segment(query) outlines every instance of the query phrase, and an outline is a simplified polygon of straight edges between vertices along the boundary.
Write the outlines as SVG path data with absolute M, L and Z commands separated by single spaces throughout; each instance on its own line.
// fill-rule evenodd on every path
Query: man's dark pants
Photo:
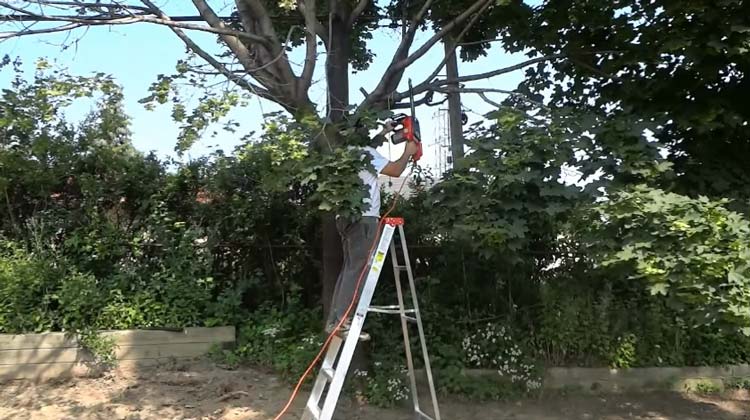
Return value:
M 339 275 L 332 299 L 332 303 L 327 324 L 335 326 L 343 317 L 353 299 L 358 280 L 362 277 L 358 291 L 362 290 L 368 273 L 361 273 L 369 261 L 371 249 L 378 233 L 378 218 L 370 216 L 364 216 L 357 220 L 340 217 L 336 220 L 337 228 L 342 238 L 343 254 L 343 266 Z M 356 309 L 355 304 L 347 319 L 351 319 Z

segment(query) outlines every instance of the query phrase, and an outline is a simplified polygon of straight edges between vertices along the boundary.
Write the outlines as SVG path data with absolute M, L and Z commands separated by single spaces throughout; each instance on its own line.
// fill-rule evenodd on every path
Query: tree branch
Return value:
M 226 67 L 198 45 L 178 27 L 170 27 L 173 32 L 183 41 L 190 50 L 203 59 L 229 80 L 241 87 L 259 96 L 273 101 L 279 104 L 290 112 L 295 108 L 292 104 L 287 104 L 271 90 L 256 85 L 240 76 Z M 152 9 L 155 13 L 159 13 L 163 19 L 170 19 L 158 7 L 148 0 L 142 0 L 142 2 Z
M 266 8 L 260 0 L 235 0 L 238 10 L 243 17 L 243 22 L 253 22 L 257 23 L 256 28 L 264 36 L 270 39 L 271 43 L 268 45 L 267 50 L 270 56 L 266 55 L 262 61 L 265 63 L 273 62 L 275 68 L 279 71 L 275 74 L 279 79 L 278 88 L 284 93 L 287 98 L 296 98 L 296 94 L 295 89 L 297 85 L 297 79 L 286 56 L 285 46 L 281 45 L 276 31 Z
M 211 27 L 218 30 L 223 30 L 228 29 L 224 23 L 207 3 L 206 0 L 192 0 L 193 3 L 200 15 L 206 22 Z M 234 53 L 239 56 L 245 56 L 249 57 L 249 51 L 243 44 L 239 42 L 238 38 L 228 35 L 221 35 L 221 38 Z M 264 45 L 268 45 L 268 40 L 260 36 L 245 31 L 244 33 L 247 33 L 256 37 L 261 40 Z
M 126 14 L 99 15 L 90 17 L 80 16 L 47 15 L 33 12 L 13 6 L 6 2 L 0 2 L 0 6 L 14 11 L 22 15 L 27 21 L 48 21 L 73 23 L 83 26 L 124 25 L 139 23 L 149 23 L 172 27 L 240 37 L 255 42 L 267 43 L 268 40 L 246 32 L 225 28 L 219 28 L 164 19 L 155 16 L 131 13 Z M 5 33 L 5 38 L 41 33 L 59 32 L 65 29 L 59 29 L 54 31 L 40 32 L 31 32 L 25 31 Z M 21 21 L 15 16 L 4 16 L 2 20 L 11 21 Z
M 462 23 L 476 12 L 478 17 L 480 11 L 486 9 L 494 0 L 477 0 L 473 5 L 446 25 L 437 33 L 432 37 L 416 51 L 410 55 L 404 60 L 396 64 L 395 70 L 399 70 L 404 69 L 426 54 L 435 44 L 441 40 L 448 34 L 458 25 Z
M 502 105 L 488 98 L 485 92 L 480 92 L 479 91 L 478 96 L 487 103 L 497 108 L 502 108 Z
M 417 29 L 432 3 L 434 0 L 425 0 L 423 6 L 411 21 L 408 29 L 404 34 L 401 41 L 394 54 L 389 66 L 380 82 L 373 91 L 360 106 L 361 109 L 381 100 L 385 97 L 392 91 L 396 89 L 403 74 L 403 68 L 397 68 L 398 64 L 408 57 L 408 53 L 413 43 Z M 394 79 L 396 81 L 394 86 Z
M 54 6 L 72 6 L 78 8 L 107 9 L 134 10 L 147 11 L 149 10 L 145 7 L 134 5 L 126 5 L 119 2 L 111 3 L 92 2 L 72 1 L 64 1 L 42 0 L 34 0 L 33 3 L 36 4 Z
M 423 93 L 430 90 L 451 84 L 456 84 L 485 79 L 508 73 L 525 68 L 531 65 L 546 61 L 568 57 L 564 54 L 554 54 L 535 58 L 510 66 L 488 72 L 473 75 L 463 76 L 453 80 L 442 79 L 434 81 L 426 81 L 414 87 L 413 91 L 414 95 Z M 398 102 L 408 97 L 410 94 L 408 91 L 395 94 L 393 96 L 394 101 Z
M 433 102 L 433 92 L 427 92 L 423 97 L 413 102 L 415 107 L 424 105 L 429 106 L 437 106 L 447 102 L 448 98 L 444 98 L 440 101 L 436 102 Z M 394 104 L 390 108 L 391 110 L 400 109 L 407 109 L 411 108 L 411 102 L 403 102 Z
M 0 41 L 5 40 L 16 37 L 44 34 L 54 33 L 59 32 L 65 32 L 70 31 L 77 28 L 86 27 L 86 25 L 77 23 L 70 23 L 68 24 L 59 26 L 51 28 L 37 29 L 37 30 L 30 29 L 31 25 L 30 25 L 22 30 L 14 32 L 0 32 Z
M 480 11 L 474 15 L 467 25 L 459 34 L 456 38 L 454 46 L 451 50 L 450 53 L 446 54 L 442 61 L 436 68 L 431 75 L 427 77 L 423 83 L 428 83 L 434 79 L 440 73 L 447 63 L 456 53 L 457 48 L 459 44 L 465 35 L 468 31 L 477 21 L 482 14 L 492 3 L 492 1 L 487 1 L 484 5 Z
M 486 97 L 486 93 L 500 93 L 518 97 L 542 107 L 546 108 L 547 106 L 542 102 L 532 99 L 528 95 L 518 92 L 509 90 L 493 88 L 469 88 L 448 86 L 450 87 L 437 87 L 430 90 L 431 92 L 446 93 L 466 93 L 477 94 L 486 101 L 490 100 Z M 487 102 L 493 104 L 495 102 Z
M 315 0 L 303 0 L 299 2 L 299 7 L 305 18 L 306 40 L 306 53 L 304 66 L 300 77 L 298 90 L 301 92 L 307 92 L 312 83 L 317 60 L 317 45 L 316 26 L 319 22 L 315 16 L 316 8 Z
M 368 6 L 370 1 L 371 0 L 360 0 L 350 14 L 348 22 L 349 26 L 353 26 L 356 21 Z

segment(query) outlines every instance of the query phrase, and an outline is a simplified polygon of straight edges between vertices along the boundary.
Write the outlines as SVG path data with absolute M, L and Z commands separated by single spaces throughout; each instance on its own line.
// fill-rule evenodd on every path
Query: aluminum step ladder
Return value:
M 302 416 L 301 420 L 331 420 L 335 411 L 367 314 L 371 312 L 399 315 L 401 320 L 410 386 L 416 420 L 441 420 L 427 348 L 418 303 L 417 295 L 404 233 L 404 218 L 385 218 L 382 234 L 378 245 L 370 259 L 370 270 L 363 287 L 350 330 L 345 338 L 335 336 L 330 344 Z M 413 324 L 417 327 L 432 406 L 433 416 L 428 415 L 420 407 L 414 366 L 410 342 L 409 326 Z M 386 306 L 371 306 L 371 301 L 389 248 L 393 265 L 398 301 L 398 305 Z M 401 279 L 403 271 L 407 273 L 412 303 L 412 308 L 405 308 Z M 396 244 L 393 236 L 398 231 L 404 264 L 399 262 Z

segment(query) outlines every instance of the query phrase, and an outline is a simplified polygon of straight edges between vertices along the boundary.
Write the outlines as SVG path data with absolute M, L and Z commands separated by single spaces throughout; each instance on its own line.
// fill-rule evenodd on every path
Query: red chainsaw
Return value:
M 423 153 L 422 149 L 420 125 L 415 115 L 415 109 L 413 95 L 413 89 L 409 80 L 410 94 L 411 115 L 403 114 L 396 114 L 388 120 L 394 125 L 394 133 L 391 140 L 393 144 L 399 144 L 405 142 L 413 141 L 417 143 L 418 149 L 417 153 L 413 156 L 413 161 L 416 162 L 421 158 Z

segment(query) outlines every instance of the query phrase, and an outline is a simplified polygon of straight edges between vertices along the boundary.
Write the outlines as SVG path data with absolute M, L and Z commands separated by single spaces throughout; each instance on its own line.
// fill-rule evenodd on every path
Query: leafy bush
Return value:
M 462 346 L 469 365 L 478 368 L 487 368 L 496 370 L 499 375 L 526 392 L 536 391 L 541 388 L 541 379 L 538 374 L 533 357 L 526 354 L 519 344 L 520 340 L 512 336 L 510 330 L 504 326 L 491 323 L 487 323 L 484 327 L 478 329 L 462 341 Z
M 696 325 L 714 325 L 719 328 L 731 326 L 750 336 L 750 295 L 746 292 L 750 286 L 750 223 L 740 214 L 726 209 L 727 201 L 712 201 L 704 197 L 696 199 L 643 186 L 636 187 L 614 194 L 611 201 L 602 204 L 598 209 L 598 220 L 594 221 L 596 240 L 592 244 L 599 266 L 614 274 L 618 272 L 629 280 L 643 283 L 653 295 L 662 295 L 668 298 L 670 303 Z
M 8 333 L 40 332 L 52 329 L 59 325 L 59 303 L 54 291 L 62 278 L 66 277 L 64 270 L 55 266 L 48 261 L 25 252 L 15 244 L 3 241 L 0 246 L 0 331 Z
M 313 311 L 300 306 L 299 302 L 293 299 L 285 309 L 279 309 L 267 303 L 250 315 L 239 329 L 235 353 L 245 362 L 267 367 L 282 374 L 287 378 L 296 379 L 302 374 L 319 350 L 323 343 L 323 337 L 320 332 L 320 315 L 317 311 Z

